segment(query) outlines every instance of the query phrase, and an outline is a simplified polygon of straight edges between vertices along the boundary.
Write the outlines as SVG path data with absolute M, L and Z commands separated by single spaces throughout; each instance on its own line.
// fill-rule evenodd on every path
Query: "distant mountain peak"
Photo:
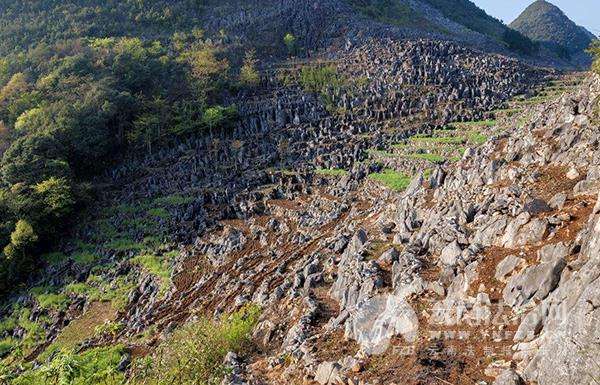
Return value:
M 555 44 L 564 48 L 572 53 L 581 51 L 588 47 L 592 40 L 594 35 L 574 22 L 557 6 L 545 0 L 536 0 L 522 12 L 520 16 L 511 23 L 510 27 L 520 32 L 533 40 L 548 43 Z

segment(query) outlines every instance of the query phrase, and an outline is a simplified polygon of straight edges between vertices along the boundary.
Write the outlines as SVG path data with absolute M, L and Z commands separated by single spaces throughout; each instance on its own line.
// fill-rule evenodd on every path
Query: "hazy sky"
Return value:
M 550 0 L 548 1 L 562 9 L 565 14 L 578 24 L 585 27 L 596 35 L 600 35 L 600 0 Z M 471 0 L 485 10 L 491 15 L 502 20 L 507 24 L 514 20 L 533 0 Z

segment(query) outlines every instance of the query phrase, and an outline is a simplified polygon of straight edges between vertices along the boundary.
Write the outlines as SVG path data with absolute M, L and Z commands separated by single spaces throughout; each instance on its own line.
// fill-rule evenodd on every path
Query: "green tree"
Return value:
M 211 91 L 220 84 L 227 79 L 230 66 L 228 59 L 218 57 L 219 50 L 214 46 L 203 46 L 203 47 L 191 50 L 183 55 L 184 60 L 190 65 L 192 77 L 199 83 L 201 87 Z
M 75 204 L 74 194 L 70 185 L 66 179 L 62 178 L 51 177 L 49 179 L 35 185 L 34 190 L 36 199 L 40 204 L 38 215 L 46 219 L 49 224 L 57 223 L 57 222 L 71 214 Z
M 251 50 L 246 53 L 243 64 L 240 70 L 240 83 L 245 86 L 255 86 L 259 83 L 260 79 L 260 75 L 257 69 L 257 62 L 255 51 Z
M 27 221 L 21 219 L 16 223 L 15 228 L 10 237 L 10 243 L 4 247 L 4 257 L 0 263 L 0 276 L 4 278 L 0 285 L 0 290 L 6 290 L 12 283 L 20 281 L 22 276 L 31 270 L 33 266 L 32 254 L 37 245 L 38 237 L 33 228 Z
M 588 51 L 593 57 L 594 61 L 592 65 L 592 70 L 599 74 L 600 74 L 600 40 L 594 40 L 591 45 Z
M 296 44 L 297 40 L 295 36 L 291 33 L 287 33 L 284 37 L 283 40 L 285 45 L 286 45 L 288 52 L 289 55 L 295 55 L 297 50 L 297 48 Z
M 204 126 L 211 130 L 215 128 L 225 126 L 231 123 L 234 118 L 236 117 L 237 113 L 235 106 L 225 107 L 220 106 L 217 106 L 206 109 L 202 118 L 202 122 Z
M 64 158 L 65 153 L 65 149 L 55 137 L 45 134 L 30 135 L 19 138 L 14 142 L 4 154 L 1 164 L 0 170 L 3 182 L 11 186 L 18 183 L 35 184 L 52 177 L 58 177 L 69 178 L 71 174 L 70 166 Z

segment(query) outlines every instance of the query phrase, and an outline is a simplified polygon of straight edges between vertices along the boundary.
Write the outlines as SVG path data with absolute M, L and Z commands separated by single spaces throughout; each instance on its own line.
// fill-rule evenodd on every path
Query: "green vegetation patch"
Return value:
M 154 355 L 134 362 L 131 381 L 131 385 L 154 384 L 219 384 L 226 373 L 226 369 L 223 365 L 223 360 L 226 354 L 230 351 L 241 353 L 250 349 L 252 331 L 257 323 L 261 312 L 260 308 L 254 305 L 247 305 L 240 310 L 217 321 L 204 317 L 194 322 L 177 329 L 171 337 L 159 346 Z
M 39 357 L 39 361 L 47 361 L 47 359 L 58 352 L 63 352 L 70 351 L 77 348 L 78 344 L 89 338 L 93 337 L 96 333 L 96 328 L 112 321 L 116 318 L 117 312 L 109 302 L 93 302 L 83 315 L 69 323 L 58 335 L 52 343 Z
M 438 136 L 434 137 L 430 136 L 424 136 L 418 135 L 410 138 L 410 141 L 420 143 L 444 144 L 462 144 L 466 141 L 462 136 Z
M 337 177 L 341 177 L 347 175 L 347 171 L 342 169 L 319 169 L 315 170 L 316 174 L 324 176 Z
M 400 155 L 392 153 L 382 150 L 378 150 L 370 149 L 366 151 L 369 155 L 377 157 L 397 157 Z
M 369 178 L 375 181 L 382 183 L 392 190 L 397 191 L 403 191 L 410 185 L 411 181 L 411 177 L 403 173 L 390 169 L 384 169 L 382 172 L 369 175 Z
M 152 217 L 158 217 L 156 218 L 166 219 L 170 217 L 172 215 L 167 210 L 161 207 L 157 208 L 154 208 L 147 211 L 148 215 Z
M 442 156 L 437 154 L 427 153 L 414 153 L 410 154 L 406 154 L 405 157 L 412 159 L 423 160 L 430 162 L 439 164 L 445 162 L 446 158 Z
M 483 10 L 479 8 L 469 0 L 425 0 L 426 3 L 439 10 L 444 16 L 477 32 L 484 34 L 501 42 L 513 50 L 527 54 L 531 54 L 537 52 L 539 48 L 537 43 L 533 41 L 524 35 L 506 26 L 501 21 L 490 16 Z
M 166 258 L 157 256 L 152 254 L 145 254 L 134 257 L 131 262 L 140 266 L 149 273 L 155 276 L 160 279 L 161 285 L 161 292 L 165 292 L 168 288 L 171 282 L 171 275 L 170 260 Z
M 339 75 L 335 66 L 330 65 L 328 66 L 307 66 L 302 68 L 300 72 L 300 84 L 306 91 L 311 92 L 318 93 L 322 92 L 328 88 L 332 88 L 337 89 L 345 85 L 345 81 L 341 75 Z
M 97 384 L 115 385 L 125 383 L 124 373 L 116 370 L 125 352 L 124 347 L 120 345 L 104 347 L 95 348 L 76 354 L 70 351 L 61 351 L 53 357 L 51 361 L 46 363 L 35 369 L 31 369 L 26 371 L 12 381 L 12 385 L 57 384 L 82 385 Z
M 106 246 L 106 248 L 117 251 L 129 251 L 134 250 L 140 251 L 144 249 L 143 244 L 135 242 L 129 238 L 119 238 L 121 239 L 116 239 L 110 242 Z
M 79 252 L 72 255 L 71 254 L 71 259 L 75 262 L 80 265 L 88 265 L 93 263 L 99 259 L 100 258 L 96 255 L 92 253 L 86 252 Z
M 68 299 L 66 295 L 61 293 L 57 293 L 55 289 L 50 287 L 35 287 L 30 290 L 31 295 L 32 295 L 38 304 L 40 308 L 47 310 L 58 310 L 66 308 L 67 303 Z
M 16 341 L 12 338 L 8 337 L 9 338 L 0 339 L 0 359 L 8 355 L 14 349 L 16 345 Z
M 419 14 L 413 10 L 410 6 L 395 0 L 349 0 L 350 4 L 358 11 L 368 17 L 380 22 L 400 26 L 415 26 L 426 27 L 431 24 Z
M 481 121 L 459 122 L 452 123 L 453 128 L 454 127 L 461 128 L 465 128 L 482 127 L 489 128 L 493 127 L 497 125 L 497 121 L 495 120 L 481 120 Z
M 468 133 L 468 138 L 469 142 L 478 145 L 485 143 L 488 139 L 489 138 L 485 135 L 475 131 Z

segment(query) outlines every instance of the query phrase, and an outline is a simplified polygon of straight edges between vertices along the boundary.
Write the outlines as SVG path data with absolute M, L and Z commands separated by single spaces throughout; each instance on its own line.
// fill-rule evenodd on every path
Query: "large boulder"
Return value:
M 511 369 L 507 369 L 500 374 L 493 383 L 493 385 L 523 385 L 523 381 L 519 375 Z
M 339 383 L 341 379 L 340 374 L 340 370 L 341 366 L 337 363 L 333 362 L 322 362 L 317 368 L 315 375 L 315 381 L 321 385 L 334 384 Z
M 346 337 L 356 340 L 367 354 L 381 354 L 385 352 L 389 345 L 391 338 L 400 334 L 407 342 L 413 342 L 417 336 L 418 326 L 418 318 L 415 312 L 402 296 L 391 294 L 380 294 L 362 303 L 352 315 L 346 324 Z
M 546 298 L 551 291 L 555 289 L 560 279 L 561 273 L 566 265 L 564 258 L 558 258 L 552 261 L 545 262 L 527 268 L 520 274 L 516 275 L 511 278 L 503 291 L 503 298 L 506 304 L 512 307 L 519 307 L 527 303 L 533 299 L 542 300 Z

